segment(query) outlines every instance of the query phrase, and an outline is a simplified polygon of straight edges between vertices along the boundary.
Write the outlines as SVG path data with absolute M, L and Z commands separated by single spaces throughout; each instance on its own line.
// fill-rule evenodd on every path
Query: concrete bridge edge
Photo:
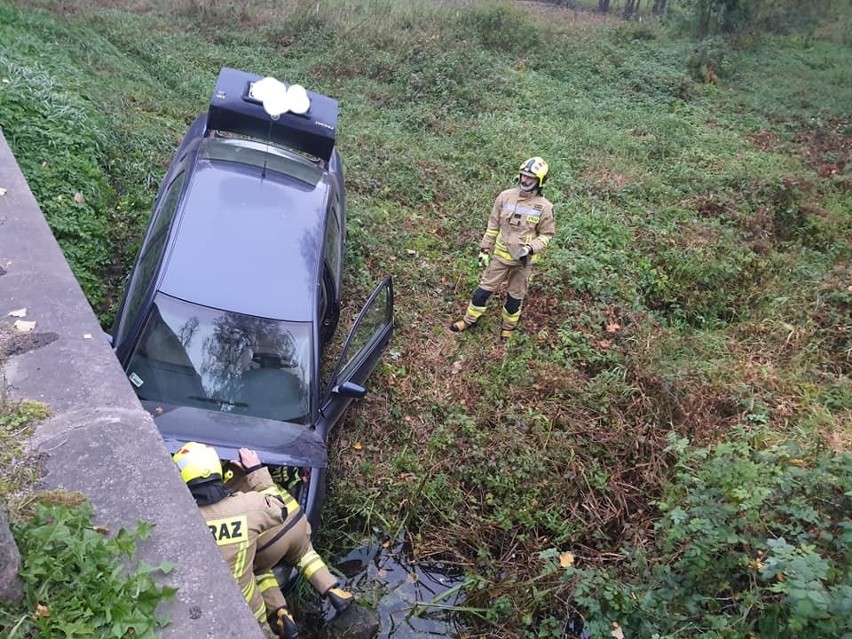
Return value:
M 0 321 L 10 327 L 15 320 L 8 313 L 26 307 L 26 321 L 37 322 L 30 343 L 42 346 L 8 357 L 4 367 L 8 395 L 14 400 L 36 400 L 49 405 L 52 417 L 37 426 L 29 445 L 44 458 L 43 488 L 84 492 L 95 507 L 97 522 L 115 532 L 121 528 L 134 528 L 139 520 L 155 524 L 151 537 L 140 544 L 136 559 L 155 565 L 167 560 L 177 567 L 161 581 L 179 589 L 176 597 L 158 610 L 172 619 L 160 634 L 165 639 L 238 637 L 248 639 L 263 637 L 172 461 L 149 414 L 142 409 L 24 178 L 1 130 L 0 135 L 0 208 Z M 73 206 L 74 185 L 69 185 L 68 206 Z

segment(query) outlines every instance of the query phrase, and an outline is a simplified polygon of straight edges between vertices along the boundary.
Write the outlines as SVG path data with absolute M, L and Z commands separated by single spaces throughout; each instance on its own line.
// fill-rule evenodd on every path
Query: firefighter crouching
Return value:
M 502 311 L 501 338 L 508 339 L 517 327 L 521 312 L 521 304 L 526 295 L 533 266 L 555 234 L 555 222 L 552 203 L 541 194 L 549 171 L 548 165 L 541 157 L 532 157 L 519 166 L 519 187 L 502 191 L 497 197 L 488 220 L 486 230 L 480 242 L 479 265 L 485 268 L 478 287 L 474 292 L 464 317 L 450 325 L 450 331 L 461 332 L 475 325 L 486 309 L 487 300 L 505 281 L 508 286 L 506 300 Z
M 267 623 L 278 637 L 294 639 L 299 636 L 297 627 L 271 568 L 282 560 L 296 567 L 302 576 L 339 612 L 347 608 L 352 601 L 352 595 L 338 587 L 339 583 L 313 548 L 311 541 L 311 527 L 300 506 L 288 492 L 275 486 L 267 468 L 262 465 L 256 452 L 247 448 L 239 449 L 239 460 L 232 460 L 231 465 L 244 472 L 236 485 L 224 483 L 221 461 L 213 447 L 191 441 L 180 448 L 173 458 L 198 505 L 202 515 L 255 617 L 262 626 Z M 244 486 L 246 491 L 232 490 Z

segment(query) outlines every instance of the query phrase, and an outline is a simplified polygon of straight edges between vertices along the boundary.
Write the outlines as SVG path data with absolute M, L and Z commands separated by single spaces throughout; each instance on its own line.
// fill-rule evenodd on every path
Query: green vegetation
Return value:
M 24 602 L 18 607 L 0 604 L 0 629 L 8 639 L 32 637 L 50 638 L 127 637 L 154 638 L 156 629 L 169 622 L 155 614 L 160 601 L 174 596 L 176 590 L 155 584 L 153 574 L 170 572 L 173 567 L 166 562 L 156 568 L 140 563 L 129 572 L 124 563 L 135 554 L 137 541 L 147 538 L 151 530 L 150 524 L 141 524 L 133 531 L 120 530 L 116 535 L 107 538 L 108 531 L 92 526 L 93 509 L 87 503 L 74 506 L 46 506 L 39 504 L 31 521 L 11 526 L 22 556 L 21 578 L 24 584 Z
M 344 0 L 240 3 L 218 0 L 65 3 L 41 0 L 41 10 L 0 1 L 0 124 L 91 301 L 109 326 L 161 173 L 189 121 L 205 107 L 219 67 L 234 66 L 304 84 L 341 101 L 340 149 L 347 167 L 350 295 L 341 326 L 358 309 L 372 282 L 388 272 L 395 276 L 398 330 L 390 352 L 333 441 L 331 493 L 319 545 L 326 555 L 375 528 L 409 534 L 418 560 L 442 560 L 465 571 L 472 632 L 510 637 L 560 637 L 567 615 L 578 613 L 603 637 L 618 623 L 627 637 L 843 637 L 849 628 L 849 564 L 852 267 L 852 58 L 848 1 L 819 4 L 821 22 L 789 20 L 786 29 L 728 29 L 738 3 L 671 2 L 668 21 L 621 22 L 535 3 Z M 519 333 L 508 347 L 499 345 L 496 299 L 478 329 L 457 337 L 446 330 L 477 283 L 476 249 L 494 194 L 507 186 L 521 159 L 545 156 L 553 171 L 546 193 L 556 205 L 558 234 L 535 275 Z M 706 41 L 690 40 L 699 7 L 715 6 Z M 571 556 L 567 569 L 554 560 Z
M 83 495 L 58 491 L 36 491 L 33 487 L 42 474 L 36 457 L 26 453 L 26 442 L 35 423 L 50 416 L 48 407 L 36 401 L 10 401 L 4 387 L 0 394 L 0 505 L 10 516 L 12 532 L 21 555 L 20 577 L 25 597 L 19 605 L 0 602 L 0 634 L 7 639 L 109 637 L 154 637 L 156 629 L 167 623 L 169 619 L 156 615 L 157 605 L 176 594 L 172 587 L 158 585 L 153 578 L 156 573 L 168 574 L 173 567 L 166 562 L 155 568 L 141 563 L 128 570 L 126 562 L 134 556 L 137 541 L 147 538 L 151 531 L 151 524 L 140 523 L 134 531 L 122 530 L 108 538 L 109 531 L 92 523 L 93 509 Z
M 27 457 L 24 451 L 26 439 L 31 433 L 32 424 L 47 417 L 49 413 L 48 408 L 42 403 L 30 401 L 11 402 L 3 388 L 0 392 L 0 468 L 4 469 L 0 482 L 0 500 L 5 503 L 11 500 L 13 495 L 33 484 L 39 476 L 40 471 L 33 459 Z M 5 385 L 5 379 L 0 375 L 0 379 Z
M 566 568 L 563 579 L 574 580 L 574 600 L 594 618 L 589 629 L 597 636 L 605 636 L 613 619 L 642 637 L 689 635 L 707 637 L 771 636 L 780 638 L 821 637 L 828 639 L 846 636 L 852 616 L 852 584 L 848 579 L 852 531 L 847 502 L 852 491 L 852 465 L 847 458 L 824 455 L 810 468 L 794 445 L 754 446 L 748 433 L 740 440 L 689 451 L 687 441 L 673 438 L 668 451 L 676 455 L 674 480 L 657 504 L 663 516 L 655 525 L 656 541 L 650 546 L 629 548 L 628 559 L 643 572 L 626 581 L 616 570 Z

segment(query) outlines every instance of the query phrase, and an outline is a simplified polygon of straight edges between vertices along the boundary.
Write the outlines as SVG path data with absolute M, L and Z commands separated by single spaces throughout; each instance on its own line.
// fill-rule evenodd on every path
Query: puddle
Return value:
M 334 627 L 334 614 L 328 605 L 324 605 L 324 615 L 315 610 L 308 613 L 303 619 L 301 636 L 305 639 L 332 639 L 338 636 L 353 636 L 372 639 L 457 639 L 465 635 L 461 617 L 452 609 L 465 606 L 463 589 L 464 575 L 453 567 L 435 563 L 429 564 L 413 563 L 410 545 L 401 539 L 392 544 L 374 539 L 364 545 L 331 562 L 338 573 L 345 575 L 340 584 L 354 594 L 364 609 L 373 610 L 378 617 L 379 631 L 375 634 L 363 634 L 361 628 L 352 635 L 345 633 L 338 635 Z M 575 639 L 593 639 L 578 616 L 565 620 L 562 636 Z
M 418 637 L 457 637 L 460 629 L 448 607 L 463 605 L 463 595 L 460 590 L 464 575 L 441 564 L 424 565 L 410 563 L 410 548 L 405 542 L 386 547 L 376 544 L 352 551 L 335 565 L 347 578 L 345 586 L 365 600 L 375 602 L 381 626 L 376 639 L 406 639 Z
M 375 540 L 332 562 L 336 570 L 344 575 L 341 585 L 354 594 L 365 607 L 373 609 L 378 616 L 379 629 L 375 639 L 456 639 L 464 627 L 455 619 L 451 607 L 464 605 L 462 589 L 463 574 L 444 565 L 412 563 L 409 545 L 401 541 L 385 546 Z M 326 613 L 326 623 L 333 615 L 329 609 Z

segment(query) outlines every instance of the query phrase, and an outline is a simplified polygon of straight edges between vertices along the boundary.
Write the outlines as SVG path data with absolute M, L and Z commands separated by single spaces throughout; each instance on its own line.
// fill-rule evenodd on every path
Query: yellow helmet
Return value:
M 221 479 L 223 475 L 221 462 L 215 449 L 208 445 L 195 442 L 187 442 L 173 456 L 173 460 L 180 470 L 182 479 L 188 484 L 196 480 L 208 481 L 215 479 Z
M 519 168 L 520 175 L 524 175 L 536 178 L 537 183 L 526 188 L 521 181 L 522 190 L 531 190 L 535 189 L 540 190 L 543 186 L 548 176 L 549 166 L 542 158 L 536 156 L 524 161 Z

